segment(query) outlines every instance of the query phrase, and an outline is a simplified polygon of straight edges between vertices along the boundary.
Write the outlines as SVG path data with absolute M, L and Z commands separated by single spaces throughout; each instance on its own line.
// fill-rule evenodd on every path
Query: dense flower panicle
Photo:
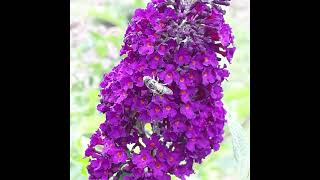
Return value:
M 116 179 L 160 179 L 170 179 L 170 175 L 174 175 L 183 180 L 193 172 L 193 163 L 199 163 L 214 150 L 218 150 L 223 139 L 226 112 L 222 104 L 223 91 L 221 84 L 230 75 L 226 65 L 231 62 L 235 50 L 234 39 L 230 26 L 224 22 L 224 11 L 220 6 L 229 4 L 229 0 L 215 0 L 211 1 L 197 0 L 192 1 L 172 0 L 152 0 L 145 9 L 137 9 L 126 31 L 122 48 L 119 53 L 126 56 L 120 62 L 110 73 L 105 74 L 100 84 L 100 103 L 96 109 L 106 115 L 106 120 L 92 136 L 90 143 L 85 152 L 85 156 L 90 158 L 90 163 L 87 168 L 90 175 L 89 179 L 108 179 L 112 177 Z M 173 91 L 172 95 L 160 95 L 154 94 L 144 85 L 143 76 L 157 77 L 164 84 Z

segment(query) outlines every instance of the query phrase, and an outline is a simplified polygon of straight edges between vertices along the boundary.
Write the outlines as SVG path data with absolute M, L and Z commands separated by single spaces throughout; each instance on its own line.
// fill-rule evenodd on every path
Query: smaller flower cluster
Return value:
M 223 14 L 218 6 L 228 1 L 212 1 L 214 5 L 201 0 L 197 0 L 187 5 L 178 0 L 173 1 L 165 0 L 152 0 L 145 9 L 137 9 L 125 34 L 124 44 L 120 53 L 127 56 L 112 71 L 104 76 L 100 86 L 100 103 L 96 108 L 106 115 L 106 120 L 92 136 L 89 146 L 84 154 L 91 158 L 88 167 L 89 179 L 108 179 L 112 177 L 116 179 L 170 179 L 171 174 L 183 179 L 193 173 L 193 163 L 199 163 L 214 150 L 218 150 L 223 139 L 223 131 L 226 113 L 221 100 L 223 93 L 221 84 L 229 75 L 225 62 L 230 63 L 234 54 L 233 37 L 230 26 L 224 22 Z M 143 76 L 159 77 L 161 83 L 165 83 L 173 91 L 173 95 L 153 95 L 143 82 Z M 148 130 L 147 125 L 151 126 Z

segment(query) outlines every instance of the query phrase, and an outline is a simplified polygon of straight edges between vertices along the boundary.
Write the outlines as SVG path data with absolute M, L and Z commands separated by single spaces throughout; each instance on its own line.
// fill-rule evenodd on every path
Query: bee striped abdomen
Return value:
M 164 93 L 164 86 L 160 84 L 156 85 L 158 86 L 156 89 L 157 93 L 161 95 Z

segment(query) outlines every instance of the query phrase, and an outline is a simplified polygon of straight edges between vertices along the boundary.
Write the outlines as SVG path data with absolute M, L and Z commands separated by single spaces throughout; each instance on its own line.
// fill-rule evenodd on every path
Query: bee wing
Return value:
M 250 148 L 249 144 L 247 140 L 245 131 L 239 122 L 230 118 L 229 119 L 227 123 L 228 128 L 232 137 L 232 142 L 233 146 L 234 156 L 238 165 L 241 178 L 242 179 L 247 179 L 249 175 L 250 163 Z
M 166 87 L 165 86 L 166 90 L 166 94 L 172 95 L 173 93 L 173 92 L 170 88 Z
M 163 93 L 166 94 L 172 95 L 173 93 L 173 91 L 169 88 L 165 85 L 167 84 L 160 84 L 163 89 Z

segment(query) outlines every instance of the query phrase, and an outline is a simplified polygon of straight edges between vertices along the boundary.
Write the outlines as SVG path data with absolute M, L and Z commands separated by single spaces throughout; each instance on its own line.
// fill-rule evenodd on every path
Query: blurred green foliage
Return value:
M 119 53 L 127 23 L 135 9 L 139 7 L 145 7 L 146 3 L 141 0 L 129 0 L 123 1 L 111 0 L 107 0 L 98 5 L 86 6 L 84 14 L 82 18 L 91 23 L 83 25 L 93 27 L 85 31 L 78 33 L 86 36 L 81 40 L 70 47 L 71 78 L 70 91 L 71 96 L 70 103 L 71 107 L 70 114 L 70 179 L 75 180 L 83 180 L 88 178 L 86 167 L 88 163 L 88 159 L 84 157 L 84 152 L 88 144 L 90 135 L 98 128 L 100 123 L 104 121 L 104 116 L 95 109 L 99 101 L 98 95 L 99 91 L 98 87 L 103 74 L 110 71 L 120 60 Z M 232 63 L 229 67 L 231 72 L 230 78 L 223 83 L 224 91 L 224 96 L 223 100 L 228 111 L 234 113 L 236 120 L 242 123 L 250 120 L 250 78 L 249 74 L 250 68 L 250 45 L 249 28 L 241 22 L 237 21 L 227 13 L 226 21 L 232 26 L 235 37 L 235 42 L 237 49 Z M 195 179 L 210 180 L 214 179 L 221 180 L 238 180 L 232 149 L 232 144 L 229 136 L 227 136 L 219 151 L 211 154 L 205 159 L 201 165 L 195 164 L 195 174 L 188 179 Z M 245 123 L 245 127 L 249 135 L 249 123 Z M 86 0 L 78 0 L 74 2 L 85 4 Z M 102 27 L 105 31 L 101 32 L 97 27 Z M 75 43 L 74 37 L 70 43 Z M 229 131 L 226 127 L 226 135 Z M 107 31 L 111 29 L 116 31 Z

